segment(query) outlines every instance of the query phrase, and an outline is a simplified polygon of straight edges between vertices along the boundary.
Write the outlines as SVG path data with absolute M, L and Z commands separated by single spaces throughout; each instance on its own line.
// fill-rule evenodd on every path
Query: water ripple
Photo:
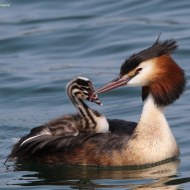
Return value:
M 189 189 L 189 157 L 190 153 L 189 146 L 189 124 L 190 68 L 189 64 L 190 2 L 173 0 L 171 4 L 163 0 L 149 1 L 129 0 L 113 1 L 115 0 L 91 1 L 86 0 L 72 1 L 60 0 L 56 1 L 18 0 L 10 3 L 10 8 L 1 8 L 0 25 L 0 57 L 0 102 L 1 106 L 0 115 L 0 126 L 1 130 L 0 139 L 1 148 L 0 161 L 0 188 L 10 188 L 17 189 L 24 185 L 36 189 L 49 189 L 53 188 L 62 189 L 80 188 L 93 189 L 129 189 L 152 188 L 163 189 L 167 188 L 179 189 L 184 188 Z M 93 81 L 96 89 L 116 77 L 119 73 L 120 66 L 127 57 L 153 44 L 161 31 L 161 39 L 173 38 L 177 39 L 179 47 L 173 56 L 185 71 L 188 82 L 185 93 L 174 105 L 167 109 L 166 117 L 178 142 L 181 152 L 179 170 L 173 175 L 168 175 L 163 178 L 160 176 L 154 177 L 143 174 L 142 178 L 136 177 L 127 171 L 123 170 L 111 171 L 91 170 L 72 168 L 61 168 L 46 166 L 37 166 L 21 163 L 8 169 L 2 164 L 15 142 L 15 138 L 24 135 L 32 128 L 60 115 L 77 112 L 69 101 L 65 92 L 65 87 L 68 81 L 77 76 L 87 76 Z M 119 118 L 138 122 L 142 109 L 141 88 L 121 88 L 99 96 L 104 106 L 100 108 L 94 105 L 90 105 L 110 118 Z M 82 175 L 85 180 L 80 180 Z

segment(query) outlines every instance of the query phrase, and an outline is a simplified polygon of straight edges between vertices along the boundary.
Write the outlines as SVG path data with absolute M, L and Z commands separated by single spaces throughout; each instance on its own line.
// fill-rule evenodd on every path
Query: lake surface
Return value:
M 161 32 L 161 40 L 175 38 L 180 46 L 173 56 L 176 61 L 185 70 L 187 79 L 190 80 L 190 5 L 190 1 L 181 1 L 175 0 L 171 1 L 157 0 L 152 1 L 130 0 L 115 1 L 111 0 L 99 0 L 93 1 L 85 0 L 71 1 L 67 0 L 57 1 L 18 0 L 16 1 L 4 1 L 0 3 L 9 3 L 8 7 L 0 7 L 0 132 L 0 189 L 44 189 L 154 189 L 190 189 L 190 83 L 187 82 L 186 90 L 179 100 L 167 109 L 166 116 L 178 143 L 180 147 L 181 153 L 179 160 L 152 168 L 130 171 L 124 168 L 91 168 L 71 167 L 24 162 L 18 163 L 8 162 L 7 167 L 3 164 L 13 145 L 18 138 L 29 132 L 30 129 L 60 115 L 76 111 L 66 96 L 65 87 L 68 81 L 77 76 L 84 76 L 89 77 L 97 88 L 114 78 L 118 74 L 121 63 L 130 55 L 152 45 Z M 121 88 L 100 96 L 104 107 L 92 106 L 103 113 L 109 118 L 118 118 L 133 121 L 138 121 L 142 108 L 142 102 L 140 96 L 140 88 Z

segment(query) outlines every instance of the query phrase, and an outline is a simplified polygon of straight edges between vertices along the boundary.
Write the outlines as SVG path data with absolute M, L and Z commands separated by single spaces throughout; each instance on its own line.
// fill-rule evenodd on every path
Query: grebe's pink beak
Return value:
M 123 77 L 121 78 L 119 77 L 117 78 L 103 86 L 104 87 L 101 87 L 95 91 L 96 94 L 106 92 L 119 87 L 122 86 L 126 85 L 131 79 L 131 77 Z

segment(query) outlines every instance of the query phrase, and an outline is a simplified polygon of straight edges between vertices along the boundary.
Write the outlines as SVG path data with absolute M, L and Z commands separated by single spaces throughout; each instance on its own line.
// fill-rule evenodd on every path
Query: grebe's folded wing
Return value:
M 74 137 L 72 136 L 55 136 L 45 135 L 37 136 L 26 141 L 22 144 L 19 142 L 15 145 L 8 159 L 14 160 L 15 159 L 29 159 L 47 162 L 50 163 L 60 162 L 65 163 L 72 164 L 74 163 L 81 164 L 81 160 L 84 163 L 87 158 L 87 163 L 91 163 L 88 161 L 96 157 L 96 161 L 99 162 L 99 157 L 102 157 L 104 155 L 113 154 L 110 152 L 118 152 L 118 150 L 123 150 L 123 148 L 127 146 L 127 143 L 130 138 L 130 136 L 125 133 L 99 133 L 91 135 L 79 135 Z M 82 160 L 79 158 L 84 154 L 87 156 Z
M 42 152 L 55 152 L 59 151 L 63 152 L 81 145 L 82 144 L 89 138 L 92 136 L 97 135 L 95 134 L 93 135 L 80 135 L 75 137 L 71 136 L 58 136 L 42 135 L 38 135 L 31 137 L 29 137 L 23 141 L 22 139 L 15 145 L 10 155 L 9 156 L 11 159 L 15 157 L 23 158 L 32 156 Z

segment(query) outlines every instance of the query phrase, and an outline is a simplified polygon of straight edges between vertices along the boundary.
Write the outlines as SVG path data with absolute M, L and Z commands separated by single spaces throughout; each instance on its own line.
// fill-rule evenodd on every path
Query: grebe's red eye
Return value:
M 142 69 L 143 68 L 139 68 L 135 71 L 135 75 L 139 74 L 139 73 Z

